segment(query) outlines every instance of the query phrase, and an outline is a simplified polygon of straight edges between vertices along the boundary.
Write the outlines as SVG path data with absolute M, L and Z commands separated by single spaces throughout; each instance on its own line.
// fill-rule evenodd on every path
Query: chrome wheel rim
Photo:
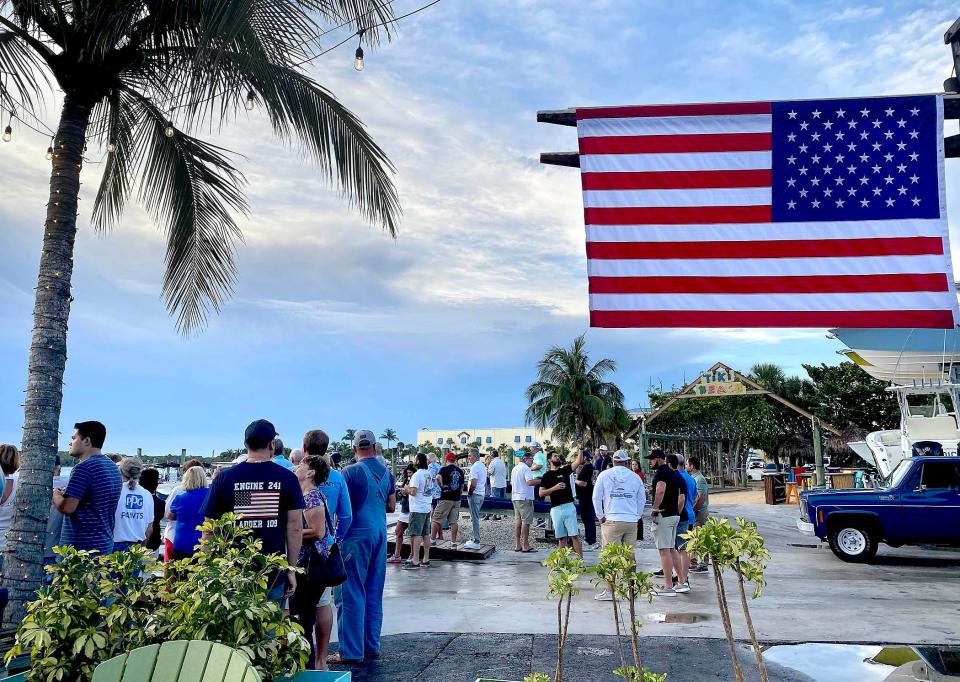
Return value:
M 864 552 L 867 546 L 867 539 L 861 530 L 852 528 L 847 528 L 839 532 L 837 539 L 837 544 L 845 554 L 852 555 L 856 555 Z

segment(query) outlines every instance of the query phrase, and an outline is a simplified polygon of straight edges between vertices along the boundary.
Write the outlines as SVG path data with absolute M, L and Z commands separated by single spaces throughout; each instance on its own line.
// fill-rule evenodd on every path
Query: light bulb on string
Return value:
M 166 127 L 164 133 L 167 138 L 171 138 L 174 136 L 175 132 L 172 122 L 168 122 Z
M 255 93 L 251 88 L 248 92 L 244 105 L 247 111 L 253 111 L 255 104 Z
M 52 160 L 54 155 L 53 144 L 53 140 L 51 137 L 51 142 L 46 151 L 46 155 L 45 156 L 48 161 Z
M 355 53 L 354 68 L 358 71 L 362 71 L 364 68 L 364 53 L 362 47 L 362 38 L 364 31 L 362 27 L 358 33 L 359 38 L 358 41 L 358 46 Z
M 113 153 L 116 151 L 117 147 L 115 143 L 116 142 L 110 141 L 107 146 L 107 152 L 109 153 Z

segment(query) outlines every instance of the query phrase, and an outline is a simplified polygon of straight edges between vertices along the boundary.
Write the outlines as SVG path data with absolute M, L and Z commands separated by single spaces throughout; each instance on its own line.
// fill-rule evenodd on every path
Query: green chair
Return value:
M 145 646 L 107 660 L 96 667 L 92 682 L 263 682 L 244 654 L 225 645 L 213 642 L 177 640 L 162 644 Z

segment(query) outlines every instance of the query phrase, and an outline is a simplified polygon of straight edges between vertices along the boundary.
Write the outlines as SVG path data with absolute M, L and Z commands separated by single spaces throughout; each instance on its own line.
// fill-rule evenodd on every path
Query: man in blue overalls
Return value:
M 385 575 L 386 539 L 386 513 L 395 511 L 395 480 L 388 470 L 377 458 L 375 436 L 371 430 L 358 430 L 352 443 L 357 462 L 342 471 L 347 486 L 353 514 L 351 525 L 342 541 L 342 554 L 348 578 L 335 595 L 338 624 L 339 652 L 329 657 L 327 663 L 359 663 L 365 658 L 377 658 L 380 652 L 380 638 L 383 616 L 383 595 Z

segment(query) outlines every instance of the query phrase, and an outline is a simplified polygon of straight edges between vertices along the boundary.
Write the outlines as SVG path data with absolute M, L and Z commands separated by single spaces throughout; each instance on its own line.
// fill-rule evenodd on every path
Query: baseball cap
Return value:
M 601 451 L 608 451 L 608 449 L 607 445 L 603 444 L 601 445 L 600 445 L 598 449 Z
M 245 442 L 253 442 L 270 444 L 277 435 L 274 425 L 269 420 L 260 419 L 253 422 L 246 428 L 244 438 Z
M 621 449 L 614 452 L 613 459 L 615 462 L 620 461 L 620 462 L 629 460 L 630 458 L 629 454 L 625 450 Z
M 542 449 L 541 445 L 539 442 L 535 441 L 530 444 L 530 448 L 537 449 Z
M 646 459 L 662 458 L 666 457 L 665 456 L 664 452 L 660 449 L 653 449 L 646 457 Z
M 370 447 L 376 444 L 376 438 L 372 431 L 368 430 L 358 430 L 355 434 L 353 441 L 353 447 Z
M 447 452 L 446 456 L 445 457 L 446 461 L 452 462 L 456 460 L 456 455 L 452 452 Z
M 521 457 L 521 459 L 525 458 L 530 457 L 532 458 L 533 454 L 531 452 L 527 451 L 520 451 L 519 453 Z

